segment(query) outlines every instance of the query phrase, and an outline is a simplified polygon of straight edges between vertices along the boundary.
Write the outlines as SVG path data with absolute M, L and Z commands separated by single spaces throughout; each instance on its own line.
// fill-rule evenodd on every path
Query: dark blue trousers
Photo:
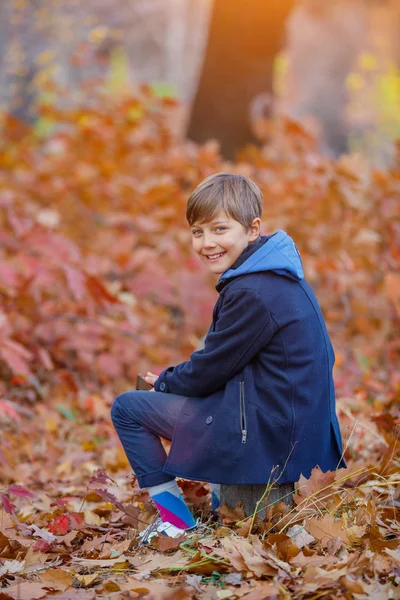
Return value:
M 118 396 L 112 405 L 111 412 L 112 421 L 136 477 L 141 488 L 157 485 L 175 479 L 171 475 L 164 473 L 163 469 L 167 456 L 159 437 L 171 440 L 179 414 L 186 400 L 184 396 L 148 391 L 128 391 Z

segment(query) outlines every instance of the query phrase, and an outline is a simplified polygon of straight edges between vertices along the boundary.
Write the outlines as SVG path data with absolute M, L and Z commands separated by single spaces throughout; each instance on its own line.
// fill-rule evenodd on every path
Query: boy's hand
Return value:
M 150 372 L 147 372 L 144 378 L 146 382 L 153 386 L 153 389 L 149 391 L 154 391 L 154 384 L 157 379 L 158 379 L 158 375 L 156 375 Z

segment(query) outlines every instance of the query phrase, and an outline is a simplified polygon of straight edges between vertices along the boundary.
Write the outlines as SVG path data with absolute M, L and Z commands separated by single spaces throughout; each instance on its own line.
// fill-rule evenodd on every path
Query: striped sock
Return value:
M 147 489 L 160 514 L 161 519 L 165 522 L 168 522 L 181 529 L 187 529 L 194 526 L 196 522 L 193 517 L 183 498 L 175 479 L 162 484 L 155 486 L 148 487 Z

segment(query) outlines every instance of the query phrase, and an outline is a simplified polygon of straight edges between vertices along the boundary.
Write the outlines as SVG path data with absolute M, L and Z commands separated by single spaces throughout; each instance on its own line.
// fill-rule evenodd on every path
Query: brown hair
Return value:
M 200 183 L 190 196 L 187 203 L 186 217 L 190 226 L 197 222 L 202 223 L 210 220 L 220 210 L 225 211 L 227 215 L 239 222 L 248 230 L 254 219 L 262 215 L 263 196 L 261 191 L 253 181 L 244 175 L 234 174 L 226 172 L 221 172 L 208 177 Z

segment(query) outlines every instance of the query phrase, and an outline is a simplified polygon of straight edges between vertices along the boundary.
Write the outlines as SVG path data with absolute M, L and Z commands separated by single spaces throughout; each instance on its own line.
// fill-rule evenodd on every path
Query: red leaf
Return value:
M 36 495 L 24 487 L 21 486 L 16 484 L 12 484 L 10 485 L 9 485 L 6 491 L 7 493 L 12 494 L 16 496 L 24 498 L 28 498 L 28 497 L 32 498 L 36 497 Z
M 14 348 L 8 347 L 4 347 L 0 349 L 0 358 L 4 360 L 15 374 L 20 375 L 27 377 L 31 374 L 28 363 L 18 350 Z
M 87 275 L 86 284 L 89 291 L 93 299 L 101 306 L 108 302 L 111 303 L 117 303 L 118 299 L 109 292 L 101 281 L 97 278 L 91 275 Z
M 91 486 L 95 483 L 105 484 L 110 483 L 108 482 L 114 483 L 113 481 L 105 472 L 100 469 L 98 469 L 92 476 L 89 481 L 89 486 Z
M 0 499 L 2 502 L 4 509 L 8 514 L 12 514 L 13 510 L 17 507 L 9 500 L 9 498 L 3 494 L 0 494 Z
M 85 285 L 86 281 L 86 275 L 79 270 L 67 265 L 63 266 L 67 279 L 68 285 L 76 301 L 80 301 L 83 300 L 86 294 L 86 289 Z
M 34 545 L 33 547 L 33 551 L 37 551 L 39 552 L 46 553 L 51 547 L 51 545 L 49 543 L 42 539 L 38 539 Z
M 21 419 L 20 415 L 16 412 L 16 411 L 7 401 L 1 400 L 0 401 L 0 413 L 3 413 L 8 415 L 13 419 L 16 421 L 20 421 Z
M 55 535 L 64 535 L 68 532 L 70 523 L 69 522 L 69 518 L 67 514 L 55 516 L 53 523 L 48 526 L 48 530 Z
M 96 493 L 102 497 L 103 499 L 108 501 L 113 504 L 122 511 L 125 512 L 125 510 L 122 504 L 117 500 L 115 496 L 106 490 L 102 489 L 95 489 Z
M 70 528 L 73 529 L 78 529 L 83 525 L 85 525 L 85 522 L 83 518 L 77 513 L 72 513 L 69 515 L 70 521 Z

